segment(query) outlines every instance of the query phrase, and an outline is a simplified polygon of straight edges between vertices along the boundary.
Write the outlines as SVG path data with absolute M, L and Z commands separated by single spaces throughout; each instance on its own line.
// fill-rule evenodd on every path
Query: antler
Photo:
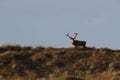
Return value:
M 78 33 L 73 33 L 75 34 L 74 39 L 77 37 Z
M 70 34 L 68 33 L 65 35 L 68 36 L 70 38 L 72 38 L 68 35 Z

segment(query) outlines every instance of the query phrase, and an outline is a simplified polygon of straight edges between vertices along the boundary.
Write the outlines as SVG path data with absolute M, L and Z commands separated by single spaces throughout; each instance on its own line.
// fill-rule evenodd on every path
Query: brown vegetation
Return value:
M 78 49 L 70 48 L 63 48 L 43 47 L 39 46 L 34 48 L 30 47 L 22 47 L 18 45 L 2 45 L 4 46 L 0 46 L 0 80 L 120 80 L 120 51 L 118 50 L 113 50 L 106 48 L 102 48 L 98 49 L 94 48 L 88 48 L 84 49 L 76 48 Z

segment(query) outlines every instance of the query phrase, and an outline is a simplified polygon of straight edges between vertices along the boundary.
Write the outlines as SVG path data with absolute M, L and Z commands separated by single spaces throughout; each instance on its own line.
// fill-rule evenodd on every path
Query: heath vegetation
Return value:
M 4 45 L 0 46 L 0 80 L 120 80 L 120 50 L 114 50 L 106 48 L 98 48 L 100 49 L 92 48 L 76 48 L 78 49 L 72 48 L 61 48 L 45 47 L 39 46 L 32 48 L 34 47 L 23 47 L 19 45 Z

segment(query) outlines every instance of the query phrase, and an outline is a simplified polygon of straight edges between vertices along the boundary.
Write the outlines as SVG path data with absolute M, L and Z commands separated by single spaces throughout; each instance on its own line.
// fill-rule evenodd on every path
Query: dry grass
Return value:
M 98 49 L 94 48 L 81 49 L 67 48 L 60 48 L 46 47 L 39 46 L 34 48 L 32 47 L 22 47 L 18 45 L 2 45 L 4 46 L 0 46 L 0 79 L 7 80 L 120 80 L 120 50 L 113 50 L 106 48 L 102 48 Z

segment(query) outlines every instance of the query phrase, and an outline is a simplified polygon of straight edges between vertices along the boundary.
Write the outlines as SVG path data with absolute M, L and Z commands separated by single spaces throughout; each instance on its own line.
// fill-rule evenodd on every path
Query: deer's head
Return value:
M 76 38 L 78 34 L 79 33 L 74 33 L 74 37 L 70 37 L 69 33 L 65 35 L 71 40 L 72 44 Z

